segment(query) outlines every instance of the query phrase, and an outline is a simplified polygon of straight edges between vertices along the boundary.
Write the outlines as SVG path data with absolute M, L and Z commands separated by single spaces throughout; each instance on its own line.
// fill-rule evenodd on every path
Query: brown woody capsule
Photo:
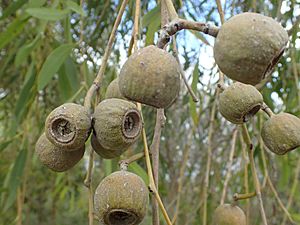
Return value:
M 120 156 L 123 152 L 124 151 L 117 150 L 113 150 L 104 148 L 98 141 L 95 135 L 93 134 L 91 138 L 91 143 L 92 147 L 96 153 L 102 157 L 102 158 L 109 159 L 115 158 Z
M 223 24 L 218 33 L 214 47 L 214 57 L 222 72 L 223 72 L 231 79 L 245 83 L 255 85 L 265 78 L 277 63 L 283 53 L 288 41 L 288 35 L 281 25 L 273 19 L 256 13 L 243 13 L 233 17 Z
M 65 103 L 52 111 L 48 116 L 45 123 L 45 132 L 47 137 L 55 146 L 59 147 L 64 150 L 68 151 L 72 151 L 84 146 L 85 142 L 90 134 L 91 128 L 91 119 L 89 115 L 87 110 L 82 106 L 77 104 L 71 103 Z
M 99 103 L 95 110 L 94 115 L 94 129 L 98 142 L 106 149 L 110 149 L 113 151 L 120 151 L 124 152 L 127 148 L 137 141 L 141 132 L 142 126 L 141 116 L 135 104 L 125 100 L 113 98 L 111 99 L 107 99 Z
M 160 49 L 155 46 L 151 45 L 140 50 L 130 56 L 121 69 L 119 80 L 119 88 L 122 95 L 131 100 L 135 101 L 159 108 L 167 108 L 173 103 L 179 94 L 180 86 L 180 74 L 178 64 L 173 56 L 164 50 Z
M 292 114 L 286 113 L 279 113 L 281 114 L 274 115 L 267 121 L 264 124 L 261 133 L 262 138 L 264 142 L 268 149 L 276 154 L 281 155 L 285 154 L 288 152 L 300 147 L 300 119 Z
M 219 110 L 223 117 L 229 121 L 235 124 L 241 124 L 244 122 L 246 122 L 259 111 L 263 103 L 263 98 L 261 94 L 254 86 L 236 82 L 227 88 L 220 94 L 219 101 Z
M 47 138 L 44 133 L 43 133 L 38 140 L 35 147 L 36 155 L 37 153 L 38 157 L 42 163 L 43 164 L 50 169 L 56 172 L 62 172 L 67 170 L 71 168 L 77 164 L 83 156 L 85 149 L 85 145 L 80 148 L 74 151 L 68 151 L 62 150 L 58 147 L 54 146 Z
M 132 173 L 125 171 L 119 171 L 112 174 L 103 179 L 96 189 L 94 199 L 95 210 L 97 215 L 102 223 L 108 225 L 136 225 L 141 223 L 145 215 L 149 199 L 148 198 L 148 190 L 145 184 L 142 179 L 138 176 Z
M 119 87 L 119 79 L 117 78 L 115 79 L 111 82 L 107 88 L 105 96 L 105 99 L 115 98 L 127 100 L 121 93 Z
M 246 217 L 243 211 L 238 206 L 234 206 L 229 204 L 224 204 L 219 206 L 218 206 L 214 213 L 214 215 L 215 225 L 246 225 Z

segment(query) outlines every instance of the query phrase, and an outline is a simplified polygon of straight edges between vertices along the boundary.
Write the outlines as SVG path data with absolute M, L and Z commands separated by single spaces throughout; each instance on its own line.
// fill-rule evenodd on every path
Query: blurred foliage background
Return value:
M 34 153 L 34 147 L 38 137 L 43 131 L 45 118 L 54 108 L 66 102 L 82 103 L 86 92 L 99 68 L 104 51 L 121 1 L 99 0 L 1 0 L 0 7 L 0 224 L 53 225 L 88 224 L 88 191 L 83 182 L 86 173 L 88 154 L 70 171 L 63 173 L 55 173 L 42 166 Z M 235 193 L 245 193 L 245 176 L 249 184 L 249 191 L 255 191 L 250 170 L 245 174 L 245 168 L 249 165 L 244 153 L 245 147 L 238 131 L 233 156 L 233 163 L 228 167 L 234 131 L 236 126 L 226 121 L 218 112 L 212 113 L 217 101 L 215 93 L 218 71 L 213 59 L 212 47 L 214 40 L 200 33 L 181 31 L 177 36 L 180 59 L 189 81 L 200 100 L 199 104 L 192 101 L 183 85 L 180 96 L 174 105 L 166 111 L 167 121 L 161 139 L 160 151 L 159 190 L 171 218 L 177 214 L 176 224 L 202 224 L 203 210 L 204 206 L 203 195 L 207 191 L 208 224 L 212 224 L 213 211 L 219 205 L 226 175 L 229 168 L 231 173 L 226 194 L 226 202 L 231 202 Z M 260 86 L 265 101 L 275 113 L 285 111 L 300 117 L 300 93 L 299 88 L 300 60 L 300 33 L 299 26 L 300 0 L 222 0 L 226 19 L 236 14 L 249 11 L 256 12 L 275 18 L 289 31 L 290 39 L 289 45 L 271 77 Z M 260 128 L 267 117 L 261 112 L 247 124 L 255 147 L 255 158 L 260 180 L 263 185 L 263 199 L 269 224 L 291 224 L 279 204 L 265 175 L 268 175 L 279 197 L 290 213 L 296 224 L 300 224 L 300 151 L 296 150 L 284 156 L 277 156 L 264 148 L 260 136 Z M 118 30 L 116 40 L 99 94 L 101 98 L 105 92 L 107 85 L 115 78 L 126 59 L 132 31 L 135 0 L 130 0 Z M 215 1 L 205 0 L 175 0 L 174 4 L 181 17 L 202 22 L 207 21 L 220 26 L 220 19 Z M 141 9 L 139 47 L 155 43 L 160 25 L 160 6 L 155 0 L 142 1 Z M 118 169 L 118 160 L 104 160 L 96 155 L 93 176 L 94 189 L 103 177 Z M 145 125 L 150 144 L 152 138 L 155 121 L 155 111 L 150 107 L 144 107 Z M 261 221 L 256 198 L 251 198 L 250 203 L 250 225 L 259 225 Z M 129 169 L 147 181 L 144 159 L 130 165 Z M 141 141 L 121 157 L 125 158 L 143 149 Z M 205 177 L 208 159 L 211 159 L 208 190 L 205 190 Z M 151 224 L 151 208 L 150 206 L 143 224 Z M 246 211 L 246 201 L 239 201 L 240 207 Z M 227 85 L 233 82 L 226 78 Z M 85 149 L 90 148 L 88 141 Z M 209 147 L 212 153 L 208 154 Z

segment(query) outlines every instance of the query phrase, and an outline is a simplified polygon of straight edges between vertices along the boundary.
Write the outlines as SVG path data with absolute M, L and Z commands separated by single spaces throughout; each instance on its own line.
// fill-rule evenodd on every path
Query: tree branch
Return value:
M 256 169 L 255 165 L 254 156 L 254 152 L 253 145 L 248 132 L 247 128 L 245 124 L 243 124 L 242 127 L 242 132 L 244 140 L 248 147 L 248 154 L 249 156 L 251 169 L 253 178 L 254 184 L 256 191 L 256 193 L 258 200 L 260 208 L 260 211 L 263 222 L 264 225 L 268 225 L 267 221 L 263 204 L 261 192 L 260 185 Z

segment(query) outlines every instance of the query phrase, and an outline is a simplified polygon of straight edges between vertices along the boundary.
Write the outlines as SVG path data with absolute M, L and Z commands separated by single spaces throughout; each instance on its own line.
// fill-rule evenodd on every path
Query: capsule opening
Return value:
M 279 52 L 279 53 L 274 56 L 274 57 L 268 65 L 263 75 L 263 78 L 262 79 L 266 78 L 272 71 L 275 66 L 276 65 L 283 54 L 285 49 L 285 47 L 283 47 Z
M 253 107 L 252 108 L 248 113 L 243 116 L 243 122 L 247 122 L 248 121 L 260 110 L 261 106 L 261 104 L 257 104 L 259 105 L 256 105 Z
M 120 209 L 114 209 L 110 211 L 106 217 L 106 224 L 113 225 L 135 225 L 138 219 L 137 215 L 132 212 L 126 210 Z
M 58 141 L 62 143 L 66 143 L 71 142 L 74 138 L 76 134 L 76 128 L 67 118 L 59 117 L 54 119 L 53 119 L 51 123 L 50 130 L 51 135 Z
M 138 136 L 140 132 L 141 128 L 141 118 L 139 112 L 136 110 L 129 110 L 125 115 L 123 120 L 123 124 L 122 129 L 123 133 L 126 138 L 134 138 Z

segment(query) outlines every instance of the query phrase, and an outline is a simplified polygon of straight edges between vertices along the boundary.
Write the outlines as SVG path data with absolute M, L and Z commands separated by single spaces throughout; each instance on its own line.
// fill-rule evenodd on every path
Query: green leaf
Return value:
M 145 27 L 149 26 L 153 21 L 153 19 L 158 18 L 159 18 L 159 22 L 160 20 L 160 6 L 157 6 L 151 10 L 146 14 L 143 17 L 142 22 L 142 26 Z
M 24 149 L 20 151 L 15 161 L 14 165 L 10 174 L 9 175 L 9 180 L 7 186 L 8 188 L 9 186 L 9 192 L 4 209 L 4 211 L 11 207 L 14 202 L 16 198 L 17 190 L 21 183 L 23 173 L 26 161 L 27 155 L 27 151 L 28 150 Z
M 67 4 L 67 8 L 68 8 L 77 13 L 81 15 L 82 16 L 86 16 L 85 13 L 81 7 L 75 2 L 71 0 L 69 0 L 65 3 Z
M 35 8 L 40 7 L 45 4 L 47 0 L 29 0 L 28 5 L 27 3 L 27 8 Z
M 23 29 L 26 24 L 29 17 L 24 17 L 26 18 L 17 18 L 9 25 L 8 26 L 5 31 L 0 34 L 0 49 L 1 49 L 7 45 L 7 44 L 12 42 L 12 41 Z
M 14 140 L 12 139 L 10 139 L 10 140 L 2 142 L 0 145 L 0 152 L 1 152 L 7 148 L 9 144 Z
M 9 5 L 3 12 L 2 17 L 1 15 L 0 20 L 7 18 L 9 16 L 14 13 L 26 3 L 29 1 L 27 0 L 20 0 L 15 2 L 14 2 Z
M 28 102 L 30 98 L 30 94 L 33 86 L 35 82 L 35 76 L 34 67 L 34 63 L 31 63 L 31 64 L 28 69 L 26 76 L 26 79 L 23 86 L 19 96 L 19 98 L 16 104 L 15 111 L 15 115 L 19 122 L 21 116 L 25 110 Z
M 136 162 L 131 163 L 128 167 L 128 170 L 135 173 L 136 174 L 141 177 L 146 184 L 148 184 L 149 183 L 148 178 L 147 172 Z
M 17 53 L 15 60 L 15 66 L 17 67 L 22 64 L 24 60 L 25 60 L 35 47 L 37 47 L 38 44 L 41 39 L 42 34 L 38 34 L 33 41 L 27 44 L 20 48 L 18 52 Z
M 160 19 L 160 7 L 155 7 L 155 8 L 151 10 L 143 17 L 142 21 L 142 25 L 143 27 L 147 27 L 146 38 L 145 43 L 146 41 L 146 45 L 148 45 L 153 44 L 155 32 L 156 32 L 159 30 L 161 22 Z
M 112 161 L 110 160 L 103 160 L 104 166 L 105 176 L 107 176 L 112 173 Z
M 66 72 L 64 67 L 62 66 L 59 71 L 59 76 L 58 80 L 59 92 L 61 96 L 62 100 L 62 102 L 64 102 L 72 96 L 72 90 L 71 85 L 68 78 L 68 74 Z
M 52 51 L 52 52 L 47 58 L 44 63 L 38 76 L 38 90 L 42 90 L 51 80 L 54 75 L 59 69 L 66 59 L 70 54 L 74 45 L 72 44 L 64 44 Z
M 189 104 L 190 114 L 191 116 L 195 126 L 197 126 L 199 122 L 199 118 L 196 107 L 196 103 L 193 100 L 191 96 L 189 96 Z M 197 86 L 199 75 L 199 71 L 198 69 L 199 63 L 198 61 L 194 68 L 193 74 L 193 78 L 191 87 L 194 92 L 197 93 Z
M 39 19 L 52 21 L 56 21 L 64 18 L 68 15 L 69 11 L 70 10 L 59 10 L 59 9 L 40 7 L 42 8 L 29 8 L 25 11 L 30 15 Z

